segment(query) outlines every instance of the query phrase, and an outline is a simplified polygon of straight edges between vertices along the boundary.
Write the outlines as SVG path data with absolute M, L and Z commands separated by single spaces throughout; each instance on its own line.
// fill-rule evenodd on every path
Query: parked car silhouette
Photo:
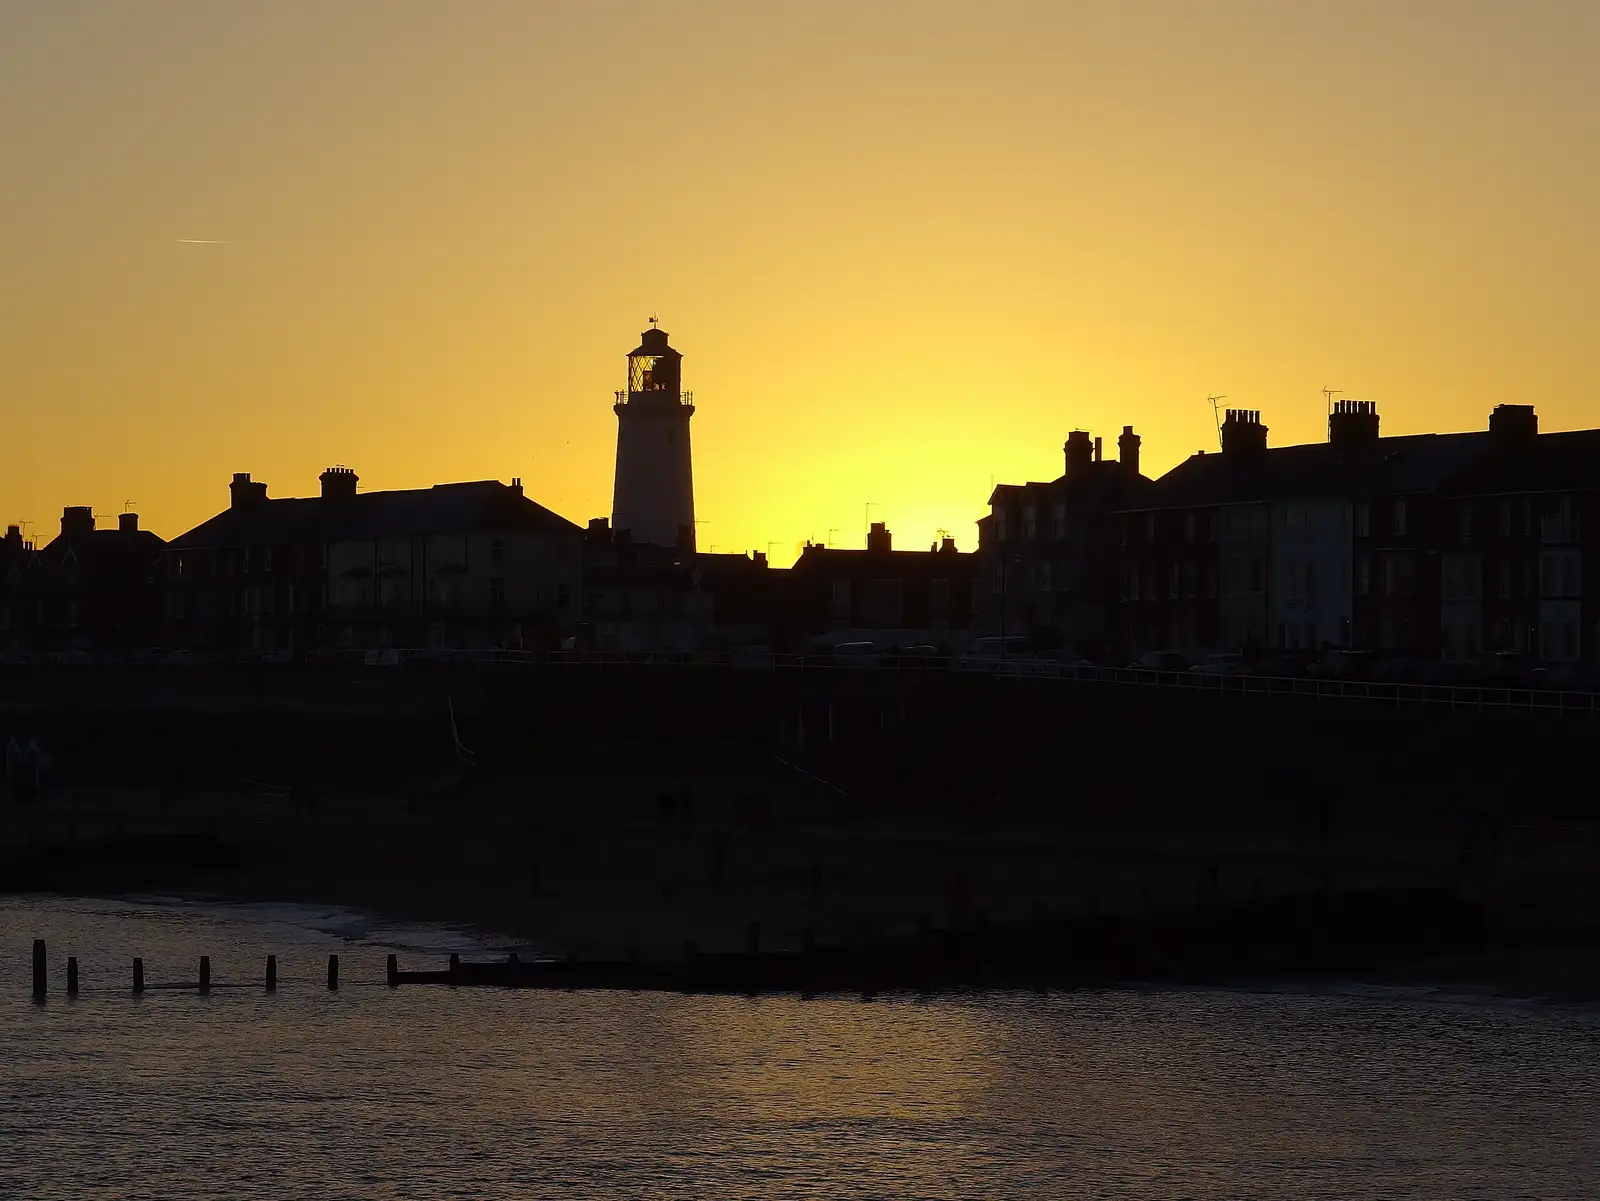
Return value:
M 1243 668 L 1243 657 L 1236 653 L 1217 653 L 1210 655 L 1190 668 L 1193 673 L 1212 675 L 1230 675 L 1240 673 Z

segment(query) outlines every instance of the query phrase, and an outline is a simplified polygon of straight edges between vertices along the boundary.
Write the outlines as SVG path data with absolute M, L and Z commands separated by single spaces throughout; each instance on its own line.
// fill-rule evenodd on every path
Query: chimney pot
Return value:
M 139 528 L 137 513 L 125 512 L 118 516 L 118 528 L 121 533 L 137 533 Z
M 867 542 L 868 551 L 874 553 L 888 553 L 892 548 L 892 536 L 885 523 L 881 522 L 873 522 L 870 526 Z

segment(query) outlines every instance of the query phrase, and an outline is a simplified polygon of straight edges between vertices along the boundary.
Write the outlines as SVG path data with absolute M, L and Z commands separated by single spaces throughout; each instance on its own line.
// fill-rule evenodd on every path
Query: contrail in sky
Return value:
M 181 238 L 174 240 L 181 244 L 227 244 L 224 240 L 200 239 Z

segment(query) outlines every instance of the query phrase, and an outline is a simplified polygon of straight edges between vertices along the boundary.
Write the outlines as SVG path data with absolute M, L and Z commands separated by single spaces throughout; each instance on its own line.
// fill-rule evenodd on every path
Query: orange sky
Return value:
M 1206 394 L 1263 410 L 1275 443 L 1322 437 L 1325 384 L 1380 403 L 1386 432 L 1481 427 L 1495 402 L 1535 402 L 1545 429 L 1600 424 L 1591 356 L 1600 306 L 1600 3 L 1118 1 L 1114 3 L 810 0 L 803 4 L 366 0 L 12 0 L 0 7 L 0 517 L 52 531 L 66 503 L 113 515 L 130 498 L 155 530 L 171 537 L 225 505 L 230 472 L 250 469 L 279 496 L 311 493 L 323 466 L 348 462 L 371 488 L 520 474 L 534 497 L 578 522 L 609 512 L 615 420 L 610 407 L 627 352 L 654 311 L 683 353 L 694 418 L 700 546 L 791 554 L 808 535 L 859 546 L 869 501 L 905 545 L 927 544 L 942 526 L 971 548 L 990 482 L 1054 477 L 1067 430 L 1139 428 L 1152 475 L 1216 439 Z

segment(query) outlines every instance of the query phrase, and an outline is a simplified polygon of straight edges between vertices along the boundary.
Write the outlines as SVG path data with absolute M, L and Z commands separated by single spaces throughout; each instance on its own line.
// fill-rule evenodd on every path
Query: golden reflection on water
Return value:
M 501 1196 L 619 1198 L 1098 1196 L 1131 1199 L 1392 1196 L 1445 1200 L 1600 1196 L 1600 1015 L 1486 1004 L 1448 1004 L 1411 997 L 1159 991 L 856 1001 L 382 987 L 381 956 L 371 945 L 274 925 L 70 902 L 0 903 L 0 1149 L 0 1198 L 74 1201 L 137 1181 L 146 1196 L 198 1201 L 215 1198 Z M 254 987 L 131 999 L 120 979 L 129 949 L 146 955 L 154 979 L 170 979 L 201 945 L 238 976 L 266 945 L 279 952 L 285 984 L 274 997 Z M 85 963 L 85 995 L 26 1001 L 28 939 L 36 933 Z M 329 994 L 316 970 L 330 949 L 343 949 L 346 987 Z

